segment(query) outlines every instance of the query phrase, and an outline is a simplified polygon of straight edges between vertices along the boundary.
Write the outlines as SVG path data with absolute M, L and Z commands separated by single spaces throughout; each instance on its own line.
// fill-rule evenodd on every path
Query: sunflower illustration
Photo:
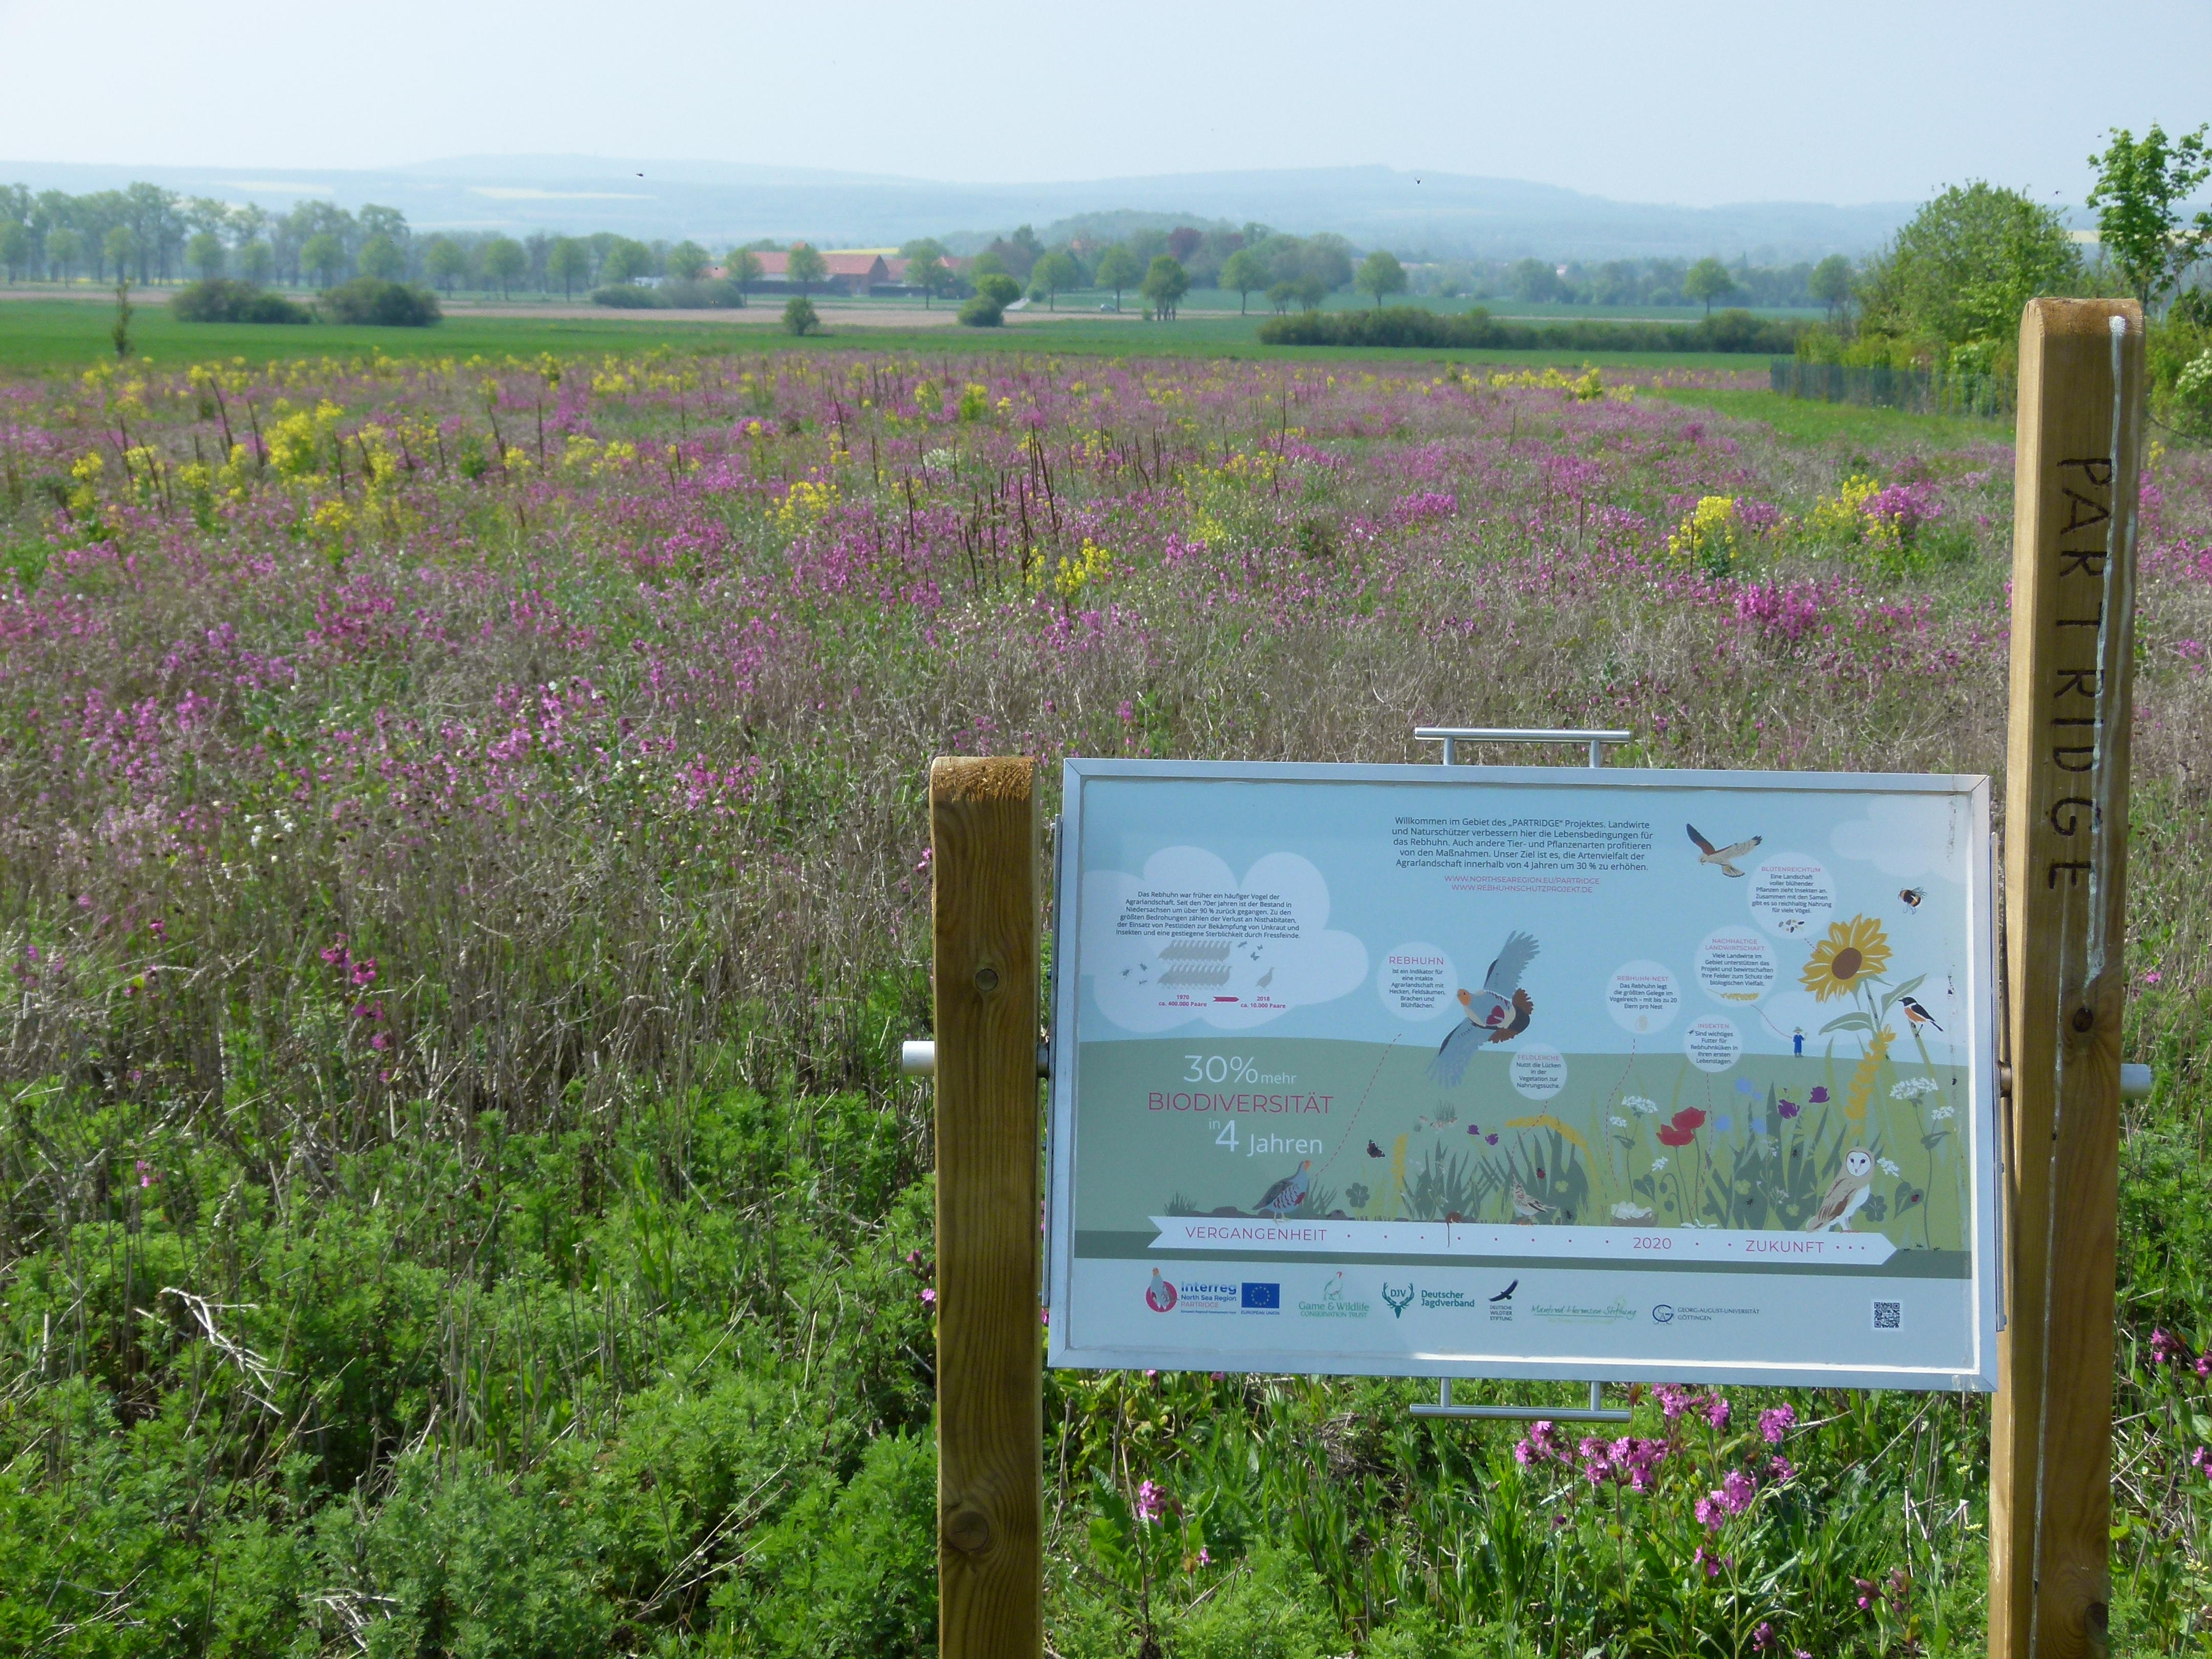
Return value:
M 1864 979 L 1878 975 L 1887 968 L 1891 954 L 1889 943 L 1878 920 L 1862 915 L 1830 926 L 1826 938 L 1817 945 L 1802 975 L 1802 983 L 1822 1002 L 1850 993 Z

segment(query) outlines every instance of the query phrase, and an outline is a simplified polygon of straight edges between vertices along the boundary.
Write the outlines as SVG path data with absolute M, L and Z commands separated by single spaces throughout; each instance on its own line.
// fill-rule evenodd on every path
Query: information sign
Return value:
M 1048 1279 L 1049 1363 L 1068 1366 L 1987 1389 L 1995 1373 L 1996 1127 L 1989 783 L 1982 777 L 1081 760 L 1067 762 L 1057 891 Z

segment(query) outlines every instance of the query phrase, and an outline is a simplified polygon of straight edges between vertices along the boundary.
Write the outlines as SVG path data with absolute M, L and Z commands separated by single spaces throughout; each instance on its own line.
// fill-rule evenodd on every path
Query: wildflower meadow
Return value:
M 0 1650 L 56 1654 L 888 1656 L 934 1651 L 930 1096 L 895 1059 L 929 1021 L 927 761 L 943 752 L 1409 761 L 1421 723 L 1632 727 L 1615 765 L 2002 771 L 2012 465 L 2008 431 L 1870 415 L 1852 436 L 1802 441 L 1702 405 L 1739 386 L 1720 373 L 823 353 L 146 364 L 0 382 L 0 954 L 11 981 L 0 1109 Z M 1415 1383 L 1243 1376 L 1048 1375 L 1048 1650 L 1066 1659 L 1962 1655 L 1982 1644 L 1989 1411 L 1974 1395 L 1640 1389 L 1625 1433 L 1413 1419 Z M 2160 1079 L 2126 1127 L 2114 1483 L 2115 1651 L 2212 1654 L 2212 1150 L 2205 1112 L 2212 866 L 2212 459 L 2156 450 L 2143 513 L 2128 1050 Z M 1462 1385 L 1459 1397 L 1567 1403 L 1568 1388 Z

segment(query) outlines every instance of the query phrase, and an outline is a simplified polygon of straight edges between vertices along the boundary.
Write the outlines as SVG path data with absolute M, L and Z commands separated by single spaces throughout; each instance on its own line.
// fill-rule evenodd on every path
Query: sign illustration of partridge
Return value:
M 1533 1001 L 1519 984 L 1522 974 L 1539 951 L 1534 936 L 1517 931 L 1509 934 L 1497 958 L 1492 963 L 1479 993 L 1462 988 L 1457 996 L 1466 1016 L 1445 1037 L 1429 1068 L 1430 1079 L 1449 1088 L 1462 1080 L 1475 1053 L 1486 1044 L 1507 1042 L 1528 1029 L 1534 1012 Z

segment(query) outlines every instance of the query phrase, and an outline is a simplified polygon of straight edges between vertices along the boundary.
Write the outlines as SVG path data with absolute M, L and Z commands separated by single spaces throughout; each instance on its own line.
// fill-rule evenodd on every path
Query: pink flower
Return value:
M 1660 1385 L 1654 1390 L 1655 1395 L 1661 1406 L 1663 1418 L 1669 1422 L 1683 1415 L 1689 1405 L 1690 1390 L 1676 1385 Z
M 1794 1466 L 1787 1457 L 1777 1455 L 1768 1460 L 1768 1470 L 1770 1478 L 1778 1482 L 1785 1482 L 1794 1478 L 1795 1473 Z
M 1725 1508 L 1718 1492 L 1698 1500 L 1693 1506 L 1694 1517 L 1711 1530 L 1717 1533 L 1723 1528 L 1727 1518 Z
M 1766 1411 L 1760 1414 L 1759 1426 L 1761 1436 L 1770 1444 L 1779 1444 L 1789 1430 L 1796 1425 L 1795 1408 L 1786 1404 Z
M 392 1040 L 388 1032 L 380 1030 L 369 1037 L 369 1046 L 373 1050 L 382 1051 L 390 1047 Z
M 343 967 L 349 958 L 345 934 L 336 935 L 332 944 L 322 949 L 319 953 L 321 960 L 329 965 Z
M 1813 1104 L 1826 1104 L 1830 1098 L 1828 1091 L 1823 1085 L 1815 1085 L 1811 1090 L 1809 1098 Z
M 1157 1523 L 1166 1512 L 1167 1502 L 1164 1492 L 1149 1479 L 1141 1483 L 1137 1496 L 1135 1512 L 1139 1522 L 1147 1524 Z
M 2155 987 L 2162 983 L 2162 973 L 2157 969 L 2149 969 L 2142 975 L 2142 981 L 2146 986 Z
M 1775 1633 L 1770 1622 L 1761 1621 L 1755 1628 L 1753 1634 L 1754 1650 L 1764 1651 L 1774 1644 Z
M 148 925 L 149 933 L 157 940 L 166 939 L 167 931 L 166 923 L 161 920 L 157 918 L 149 921 Z
M 1717 1578 L 1720 1576 L 1722 1563 L 1719 1558 L 1710 1555 L 1701 1545 L 1697 1550 L 1693 1558 L 1693 1565 L 1701 1565 L 1709 1579 Z
M 1715 1431 L 1724 1431 L 1727 1427 L 1732 1413 L 1729 1402 L 1723 1397 L 1715 1395 L 1707 1401 L 1704 1413 L 1709 1424 Z
M 1733 1470 L 1725 1477 L 1721 1490 L 1716 1494 L 1731 1514 L 1741 1514 L 1750 1506 L 1756 1495 L 1756 1486 L 1750 1477 L 1741 1470 Z
M 350 970 L 350 979 L 353 985 L 364 987 L 373 982 L 378 976 L 377 963 L 374 957 L 362 957 L 353 961 Z
M 1209 1550 L 1202 1545 L 1197 1555 L 1198 1565 L 1202 1567 L 1210 1566 L 1212 1563 Z
M 933 1288 L 926 1287 L 920 1291 L 920 1298 L 925 1307 L 933 1307 L 937 1298 L 937 1293 Z
M 157 1182 L 158 1176 L 145 1160 L 134 1160 L 134 1166 L 141 1188 L 149 1188 Z

